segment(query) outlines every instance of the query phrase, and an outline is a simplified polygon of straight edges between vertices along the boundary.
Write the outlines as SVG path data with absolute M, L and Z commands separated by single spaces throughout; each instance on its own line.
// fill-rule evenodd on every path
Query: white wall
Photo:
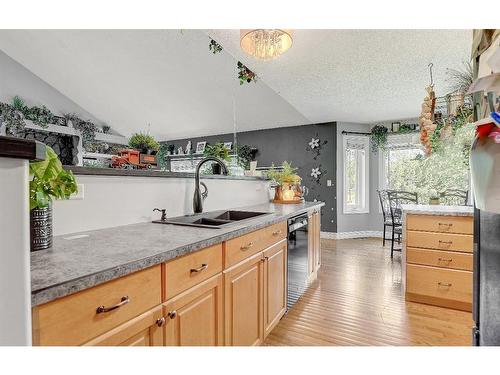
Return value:
M 31 303 L 29 233 L 29 208 L 27 187 L 28 183 L 28 161 L 0 157 L 0 184 L 1 188 L 0 201 L 0 345 L 31 345 Z
M 84 185 L 84 200 L 56 201 L 54 205 L 54 233 L 57 235 L 150 221 L 154 218 L 160 218 L 160 213 L 151 211 L 156 207 L 166 208 L 168 217 L 178 216 L 192 213 L 192 200 L 194 189 L 194 179 L 190 178 L 127 177 L 121 176 L 88 176 L 76 175 L 77 182 Z M 209 194 L 204 203 L 204 211 L 232 208 L 262 203 L 269 201 L 268 182 L 256 180 L 202 179 L 209 189 Z
M 382 231 L 383 219 L 379 209 L 380 204 L 376 190 L 378 189 L 379 181 L 379 158 L 378 153 L 373 153 L 370 149 L 369 172 L 369 213 L 364 213 L 344 214 L 343 211 L 343 167 L 344 163 L 342 131 L 366 132 L 370 132 L 372 125 L 340 122 L 337 122 L 337 233 L 355 232 L 362 231 Z
M 97 124 L 101 124 L 101 122 L 81 107 L 17 62 L 0 50 L 0 101 L 10 103 L 13 97 L 17 95 L 24 99 L 28 105 L 44 105 L 48 108 L 55 114 L 60 116 L 66 113 L 75 113 L 81 115 L 82 118 L 92 120 Z

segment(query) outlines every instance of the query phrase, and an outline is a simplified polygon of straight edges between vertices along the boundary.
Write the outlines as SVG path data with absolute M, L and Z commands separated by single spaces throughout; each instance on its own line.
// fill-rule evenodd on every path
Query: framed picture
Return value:
M 224 147 L 228 149 L 229 150 L 233 149 L 232 148 L 232 142 L 224 142 Z
M 391 125 L 391 131 L 394 132 L 398 132 L 401 125 L 401 122 L 393 122 Z
M 206 145 L 207 142 L 205 141 L 201 142 L 197 142 L 196 149 L 196 154 L 202 154 L 204 152 Z

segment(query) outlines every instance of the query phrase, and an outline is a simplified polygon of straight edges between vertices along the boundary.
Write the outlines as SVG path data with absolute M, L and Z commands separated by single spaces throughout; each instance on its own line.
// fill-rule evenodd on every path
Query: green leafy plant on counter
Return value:
M 205 148 L 204 152 L 204 156 L 213 156 L 219 158 L 224 161 L 229 161 L 230 159 L 228 147 L 227 149 L 222 142 L 219 142 L 213 145 L 207 145 Z
M 376 152 L 380 149 L 384 150 L 386 148 L 388 139 L 388 128 L 382 125 L 376 125 L 371 129 L 371 133 L 370 137 L 372 152 Z
M 29 189 L 30 209 L 47 207 L 54 198 L 59 199 L 68 199 L 70 195 L 78 192 L 77 184 L 74 176 L 71 172 L 64 169 L 56 153 L 50 147 L 46 146 L 46 158 L 42 161 L 30 163 L 30 173 L 33 177 L 30 183 Z
M 156 152 L 160 149 L 160 145 L 151 135 L 144 133 L 140 132 L 132 135 L 129 140 L 129 146 L 142 152 L 147 153 L 151 151 Z
M 293 167 L 291 164 L 286 161 L 284 161 L 281 169 L 276 168 L 273 163 L 270 170 L 267 173 L 267 177 L 274 181 L 279 185 L 282 185 L 286 183 L 293 184 L 300 182 L 301 180 L 300 176 L 297 175 L 296 172 L 298 168 Z

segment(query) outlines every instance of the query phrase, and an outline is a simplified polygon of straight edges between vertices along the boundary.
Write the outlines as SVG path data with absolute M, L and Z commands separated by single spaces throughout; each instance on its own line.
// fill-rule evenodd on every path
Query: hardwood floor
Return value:
M 401 260 L 400 253 L 395 253 L 393 261 L 390 257 L 390 247 L 382 248 L 380 239 L 352 239 L 348 240 L 322 240 L 322 265 L 317 280 L 308 289 L 291 310 L 287 313 L 265 341 L 265 345 L 471 345 L 472 314 L 470 313 L 404 301 L 403 288 L 401 282 Z

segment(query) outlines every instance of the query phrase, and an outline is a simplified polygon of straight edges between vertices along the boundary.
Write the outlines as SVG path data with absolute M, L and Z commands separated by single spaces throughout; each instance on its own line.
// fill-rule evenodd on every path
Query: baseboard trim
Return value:
M 321 232 L 321 238 L 328 239 L 335 239 L 337 240 L 342 239 L 365 238 L 373 237 L 378 238 L 382 238 L 383 234 L 382 231 L 353 231 L 351 232 Z

